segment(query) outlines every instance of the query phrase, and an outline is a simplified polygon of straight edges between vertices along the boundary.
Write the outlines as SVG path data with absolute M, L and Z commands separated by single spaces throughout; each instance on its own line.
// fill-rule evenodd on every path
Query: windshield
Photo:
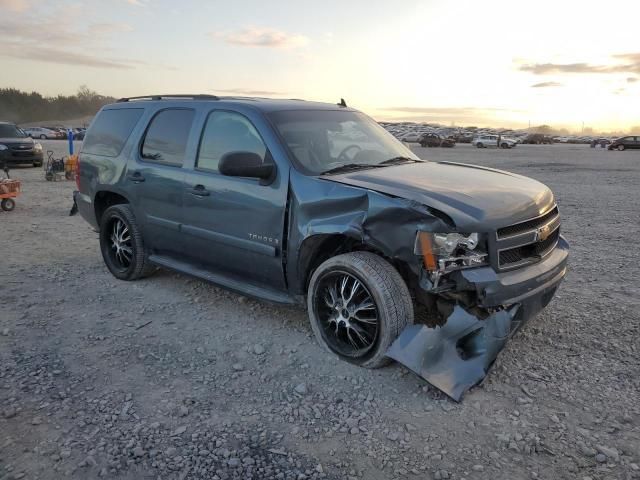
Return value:
M 24 132 L 18 128 L 14 125 L 10 124 L 0 124 L 0 138 L 24 138 L 25 136 Z
M 293 159 L 304 174 L 317 175 L 331 171 L 338 171 L 342 168 L 370 168 L 389 165 L 397 161 L 420 161 L 411 151 L 374 121 L 362 113 L 350 111 L 316 110 L 312 111 L 298 110 L 274 112 L 269 115 L 294 158 Z

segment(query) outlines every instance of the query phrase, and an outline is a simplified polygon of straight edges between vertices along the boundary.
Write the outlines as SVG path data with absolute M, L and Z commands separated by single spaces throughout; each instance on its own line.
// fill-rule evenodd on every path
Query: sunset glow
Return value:
M 52 95 L 73 93 L 82 83 L 103 94 L 117 97 L 145 93 L 194 92 L 302 98 L 332 102 L 344 97 L 348 103 L 381 120 L 410 120 L 462 125 L 524 126 L 546 124 L 578 131 L 584 127 L 600 130 L 627 130 L 640 123 L 640 38 L 637 33 L 640 3 L 617 0 L 606 2 L 576 1 L 527 3 L 500 1 L 355 1 L 235 1 L 190 1 L 140 0 L 70 1 L 0 0 L 0 87 L 10 87 Z

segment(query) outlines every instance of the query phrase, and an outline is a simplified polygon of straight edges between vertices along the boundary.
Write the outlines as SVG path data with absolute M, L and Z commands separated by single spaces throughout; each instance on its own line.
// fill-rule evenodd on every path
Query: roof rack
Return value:
M 160 95 L 147 95 L 131 97 L 120 98 L 117 102 L 126 102 L 134 100 L 161 100 L 180 99 L 207 100 L 219 100 L 219 97 L 214 95 L 204 94 L 164 94 Z

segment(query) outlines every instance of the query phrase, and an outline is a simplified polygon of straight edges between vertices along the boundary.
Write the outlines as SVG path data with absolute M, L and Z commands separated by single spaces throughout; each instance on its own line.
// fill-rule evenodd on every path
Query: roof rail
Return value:
M 131 101 L 134 100 L 144 100 L 183 99 L 183 98 L 197 100 L 219 100 L 219 97 L 214 95 L 204 94 L 163 94 L 161 95 L 147 95 L 131 97 L 127 97 L 121 98 L 117 101 L 118 103 Z

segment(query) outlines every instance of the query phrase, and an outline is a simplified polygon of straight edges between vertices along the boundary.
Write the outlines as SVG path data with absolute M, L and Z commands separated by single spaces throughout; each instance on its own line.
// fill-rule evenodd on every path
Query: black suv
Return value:
M 99 231 L 101 252 L 107 267 L 120 280 L 137 280 L 160 266 L 183 272 L 236 291 L 275 302 L 306 304 L 316 339 L 341 358 L 365 367 L 378 367 L 393 357 L 456 399 L 482 378 L 511 333 L 548 304 L 565 274 L 569 246 L 560 234 L 560 217 L 553 193 L 543 184 L 525 177 L 491 169 L 453 163 L 423 161 L 367 116 L 341 103 L 336 105 L 294 100 L 171 95 L 128 98 L 102 108 L 89 128 L 79 158 L 75 201 L 82 216 Z
M 627 137 L 622 137 L 615 140 L 607 146 L 609 150 L 617 150 L 622 151 L 626 149 L 640 149 L 640 136 L 625 136 Z
M 35 166 L 42 166 L 43 162 L 43 153 L 42 146 L 27 135 L 13 123 L 0 122 L 0 164 L 29 164 Z
M 443 137 L 437 134 L 431 133 L 427 133 L 420 136 L 418 143 L 423 147 L 455 147 L 455 140 L 448 138 Z

